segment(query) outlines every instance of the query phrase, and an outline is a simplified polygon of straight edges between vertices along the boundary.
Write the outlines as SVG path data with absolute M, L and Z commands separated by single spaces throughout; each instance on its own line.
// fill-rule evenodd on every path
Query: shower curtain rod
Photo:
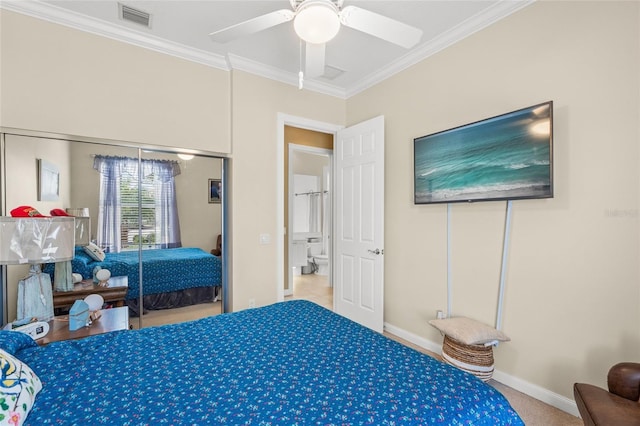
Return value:
M 293 194 L 296 196 L 303 195 L 312 195 L 317 194 L 328 193 L 329 191 L 327 190 L 323 190 L 325 191 L 312 191 L 301 193 L 297 193 Z

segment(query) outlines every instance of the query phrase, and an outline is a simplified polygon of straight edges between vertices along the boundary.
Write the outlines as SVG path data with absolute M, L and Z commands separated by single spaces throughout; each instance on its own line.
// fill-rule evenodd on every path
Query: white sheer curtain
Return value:
M 142 165 L 141 176 L 143 180 L 148 179 L 152 180 L 155 205 L 155 248 L 162 248 L 181 247 L 181 239 L 174 178 L 181 171 L 176 161 L 143 159 L 140 163 L 135 158 L 97 155 L 94 160 L 94 167 L 100 174 L 100 186 L 97 234 L 97 244 L 109 252 L 119 252 L 122 248 L 122 180 L 126 179 L 137 186 L 139 178 L 139 164 Z
M 181 236 L 179 222 L 175 182 L 174 177 L 180 173 L 179 165 L 176 161 L 156 160 L 142 160 L 143 172 L 143 179 L 153 175 L 154 182 L 155 198 L 156 234 L 156 245 L 160 248 L 172 248 L 181 247 Z
M 323 191 L 322 198 L 323 200 L 322 205 L 322 231 L 321 229 L 322 235 L 323 249 L 322 254 L 328 254 L 329 242 L 329 236 L 331 232 L 330 225 L 330 209 L 329 196 L 328 191 Z
M 137 160 L 124 157 L 96 156 L 94 160 L 94 167 L 100 174 L 99 210 L 98 214 L 97 235 L 97 244 L 106 251 L 113 252 L 121 252 L 121 197 L 120 190 L 121 176 L 124 174 L 130 174 L 137 169 Z

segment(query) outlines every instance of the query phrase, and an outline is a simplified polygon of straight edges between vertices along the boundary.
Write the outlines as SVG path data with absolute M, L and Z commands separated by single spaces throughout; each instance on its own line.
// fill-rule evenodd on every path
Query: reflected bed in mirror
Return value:
M 175 308 L 209 302 L 215 302 L 219 299 L 222 276 L 220 258 L 195 247 L 183 247 L 181 248 L 153 249 L 142 250 L 142 265 L 144 277 L 142 292 L 144 300 L 143 306 L 145 310 L 158 310 Z M 113 277 L 128 276 L 128 287 L 125 302 L 130 309 L 129 316 L 138 316 L 140 307 L 139 298 L 140 292 L 139 265 L 139 254 L 137 250 L 114 253 L 106 252 L 104 261 L 97 261 L 88 255 L 83 248 L 77 248 L 72 262 L 72 271 L 81 275 L 85 279 L 92 279 L 97 270 L 109 270 Z M 54 269 L 52 264 L 47 264 L 43 270 L 54 278 Z

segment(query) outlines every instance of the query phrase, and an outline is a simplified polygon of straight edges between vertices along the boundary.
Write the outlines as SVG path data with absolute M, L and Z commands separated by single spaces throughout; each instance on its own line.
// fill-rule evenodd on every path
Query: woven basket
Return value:
M 484 381 L 490 380 L 493 374 L 494 366 L 493 350 L 492 346 L 476 345 L 467 345 L 450 337 L 445 334 L 442 351 L 442 357 L 445 362 L 474 375 Z

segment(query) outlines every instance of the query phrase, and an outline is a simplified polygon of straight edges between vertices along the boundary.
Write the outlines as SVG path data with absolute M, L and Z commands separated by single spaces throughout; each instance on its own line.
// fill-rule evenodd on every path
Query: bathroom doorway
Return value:
M 333 181 L 332 176 L 333 134 L 329 134 L 286 126 L 285 168 L 287 193 L 285 210 L 287 235 L 285 247 L 285 280 L 284 297 L 311 300 L 329 309 L 333 309 L 333 289 L 331 277 L 332 227 L 332 211 Z

